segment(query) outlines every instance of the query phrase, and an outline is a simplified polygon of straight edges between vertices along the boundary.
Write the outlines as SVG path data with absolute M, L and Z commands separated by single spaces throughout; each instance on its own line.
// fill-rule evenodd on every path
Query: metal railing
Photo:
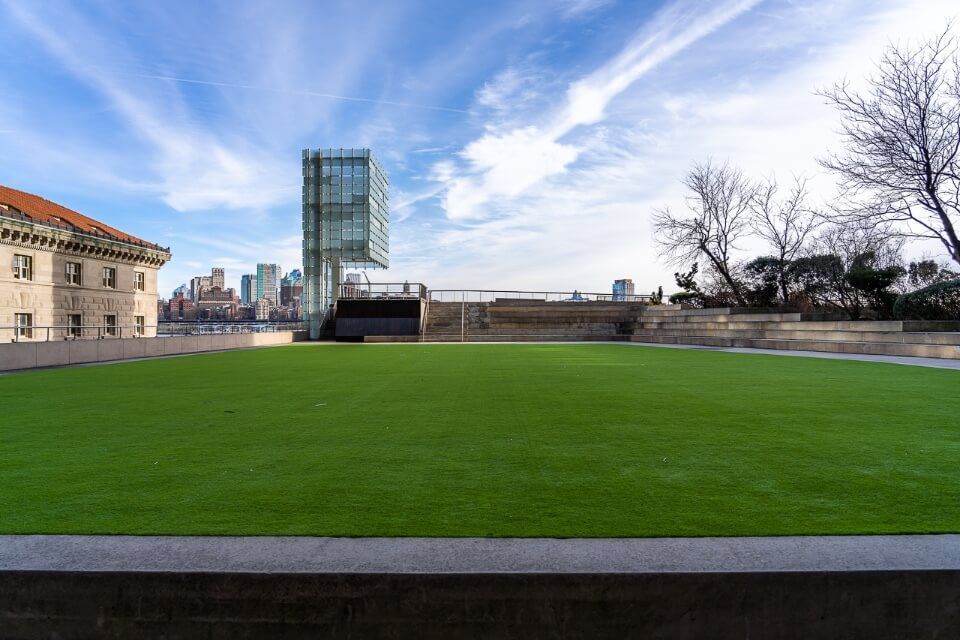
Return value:
M 184 322 L 161 322 L 153 325 L 84 325 L 80 326 L 62 325 L 35 325 L 30 327 L 0 326 L 0 342 L 45 342 L 67 340 L 101 340 L 152 337 L 171 337 L 189 335 L 229 334 L 246 333 L 271 333 L 285 331 L 304 331 L 304 325 L 300 322 L 240 322 L 236 323 Z
M 499 300 L 523 300 L 549 302 L 626 302 L 642 303 L 651 300 L 651 295 L 600 293 L 576 291 L 536 291 L 461 289 L 428 289 L 423 283 L 350 283 L 339 284 L 339 299 L 420 299 L 435 302 L 493 302 Z
M 391 283 L 364 283 L 348 282 L 339 284 L 339 299 L 426 299 L 429 291 L 424 284 L 415 282 Z
M 21 342 L 35 342 L 42 341 L 108 339 L 133 338 L 145 337 L 149 329 L 156 329 L 156 325 L 33 325 L 28 327 L 16 326 L 0 326 L 0 341 Z
M 295 321 L 277 321 L 273 322 L 259 321 L 238 321 L 226 322 L 200 321 L 160 321 L 157 335 L 166 336 L 224 334 L 267 333 L 286 331 L 305 331 L 305 326 L 303 322 Z
M 550 291 L 488 290 L 457 290 L 429 289 L 428 294 L 428 299 L 433 302 L 494 302 L 500 300 L 524 300 L 544 302 L 588 302 L 641 303 L 651 300 L 651 295 L 643 295 L 581 292 L 576 290 L 564 292 Z

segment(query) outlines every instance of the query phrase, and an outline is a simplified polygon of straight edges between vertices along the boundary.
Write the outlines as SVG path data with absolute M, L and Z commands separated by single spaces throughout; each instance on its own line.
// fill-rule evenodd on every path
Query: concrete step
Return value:
M 848 331 L 808 330 L 719 329 L 708 330 L 684 328 L 680 329 L 669 329 L 657 328 L 653 330 L 643 327 L 635 330 L 634 334 L 671 336 L 678 337 L 719 337 L 791 340 L 798 339 L 832 341 L 873 342 L 920 344 L 960 345 L 960 333 L 933 333 Z
M 803 313 L 766 313 L 744 314 L 717 313 L 713 310 L 708 310 L 715 312 L 693 315 L 652 315 L 645 312 L 641 317 L 642 322 L 664 322 L 693 324 L 707 322 L 763 322 L 767 321 L 790 322 L 798 322 L 802 320 Z
M 702 346 L 811 351 L 918 357 L 960 359 L 960 346 L 954 345 L 907 344 L 893 343 L 824 341 L 820 340 L 786 340 L 719 337 L 692 337 L 666 336 L 659 334 L 638 334 L 630 337 L 632 342 L 644 342 L 664 344 L 680 344 Z
M 686 322 L 641 320 L 640 326 L 652 329 L 673 329 L 694 328 L 709 330 L 726 328 L 733 329 L 751 329 L 776 330 L 780 329 L 821 331 L 826 330 L 857 331 L 877 331 L 938 332 L 960 332 L 960 322 L 908 321 L 766 321 L 744 322 L 739 319 L 722 322 L 706 321 Z

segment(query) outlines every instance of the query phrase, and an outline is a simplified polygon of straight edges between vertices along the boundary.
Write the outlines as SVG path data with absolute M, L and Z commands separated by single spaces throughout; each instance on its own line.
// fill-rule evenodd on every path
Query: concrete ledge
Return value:
M 587 540 L 390 539 L 220 538 L 198 543 L 196 538 L 9 537 L 0 541 L 0 636 L 20 638 L 81 637 L 241 637 L 542 638 L 871 638 L 960 638 L 960 576 L 957 535 L 900 537 Z M 37 567 L 58 560 L 66 563 L 58 569 Z M 502 567 L 532 552 L 519 567 Z M 109 547 L 121 550 L 120 559 L 110 558 Z M 115 569 L 80 569 L 99 564 Z M 194 553 L 206 547 L 213 554 Z M 250 562 L 263 568 L 249 571 Z
M 196 336 L 151 337 L 122 339 L 110 338 L 99 340 L 75 340 L 0 344 L 0 371 L 8 371 L 99 362 L 110 362 L 138 358 L 176 355 L 236 348 L 245 348 L 293 343 L 306 340 L 306 332 L 287 332 L 236 334 L 215 334 Z
M 7 367 L 11 369 L 26 368 L 32 368 L 37 366 L 37 345 L 41 343 L 23 342 L 25 343 L 14 343 L 2 345 L 4 356 L 4 360 L 0 368 Z
M 69 571 L 339 573 L 640 573 L 937 570 L 960 570 L 960 534 L 929 535 L 825 536 L 581 539 L 513 538 L 352 538 L 292 537 L 0 535 L 0 571 Z

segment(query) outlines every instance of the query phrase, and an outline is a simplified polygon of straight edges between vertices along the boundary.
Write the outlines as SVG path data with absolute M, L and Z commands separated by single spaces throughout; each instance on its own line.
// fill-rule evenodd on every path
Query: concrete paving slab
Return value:
M 941 358 L 929 358 L 909 356 L 896 356 L 796 350 L 782 350 L 692 345 L 682 344 L 653 343 L 634 341 L 567 341 L 559 340 L 542 342 L 550 345 L 567 344 L 613 344 L 617 345 L 665 348 L 750 354 L 853 360 L 960 370 L 960 360 Z M 420 344 L 455 345 L 533 344 L 536 342 L 496 341 L 472 341 L 462 342 L 458 341 L 424 342 Z M 302 347 L 321 346 L 356 346 L 356 343 L 318 342 L 303 342 L 298 344 Z M 362 344 L 382 346 L 410 343 L 371 342 Z
M 630 342 L 631 345 L 667 348 L 715 351 L 734 353 L 771 355 L 797 357 L 803 357 L 865 361 L 948 369 L 960 370 L 960 360 L 940 358 L 931 358 L 908 356 L 871 355 L 867 354 L 792 350 L 781 350 L 731 347 L 716 347 L 676 344 L 670 344 L 635 342 Z
M 364 538 L 18 535 L 0 536 L 0 571 L 86 571 L 276 573 L 568 573 L 615 574 L 628 573 L 822 572 L 960 569 L 960 534 L 936 535 L 819 536 L 598 539 L 490 538 Z

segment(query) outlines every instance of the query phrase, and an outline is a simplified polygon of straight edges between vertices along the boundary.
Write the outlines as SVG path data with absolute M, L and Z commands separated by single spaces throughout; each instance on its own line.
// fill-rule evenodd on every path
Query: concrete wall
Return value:
M 286 332 L 235 334 L 143 338 L 11 343 L 0 344 L 0 371 L 4 371 L 95 362 L 103 362 L 156 356 L 184 354 L 228 349 L 280 345 L 307 339 L 305 332 Z
M 7 638 L 367 638 L 641 638 L 784 639 L 839 638 L 847 639 L 960 638 L 960 571 L 907 571 L 856 571 L 594 574 L 331 574 L 0 571 L 0 636 Z

